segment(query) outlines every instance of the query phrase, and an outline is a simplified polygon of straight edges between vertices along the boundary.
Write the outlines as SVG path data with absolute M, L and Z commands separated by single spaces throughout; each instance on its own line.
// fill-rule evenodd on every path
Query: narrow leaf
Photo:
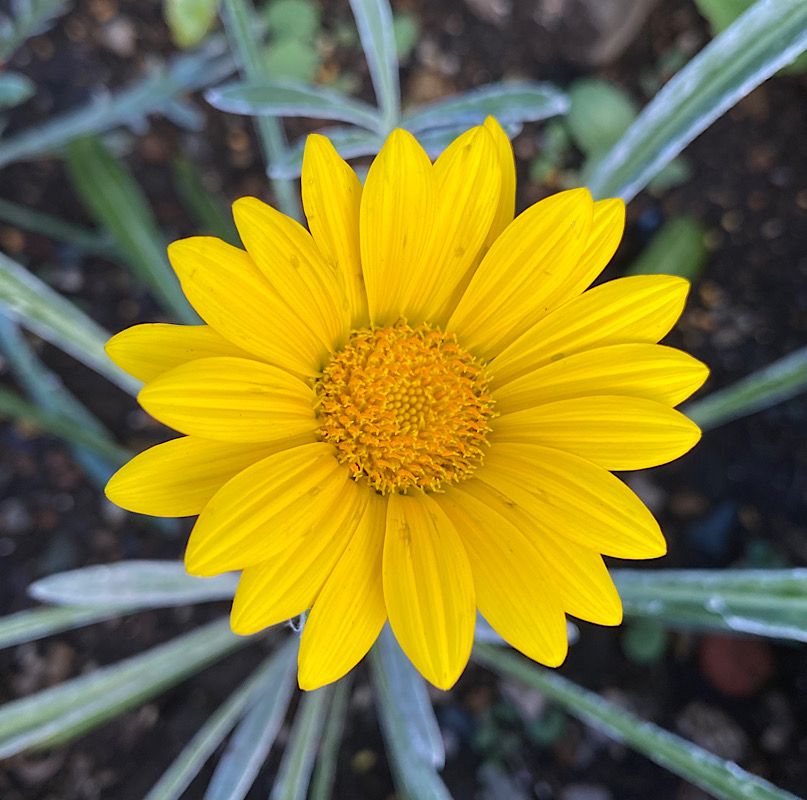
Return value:
M 242 76 L 251 81 L 260 81 L 270 78 L 266 73 L 266 67 L 256 34 L 257 29 L 254 8 L 250 0 L 222 0 L 221 15 L 231 47 L 240 64 Z M 271 170 L 273 163 L 286 161 L 287 141 L 279 120 L 272 118 L 258 118 L 255 122 L 262 146 L 268 174 L 272 175 Z M 300 201 L 295 188 L 289 181 L 272 177 L 272 187 L 277 199 L 278 207 L 282 212 L 299 220 L 302 216 Z
M 194 162 L 184 156 L 178 156 L 173 163 L 173 175 L 175 188 L 187 210 L 194 218 L 201 233 L 216 236 L 233 245 L 240 246 L 240 240 L 231 215 L 220 197 L 208 190 L 204 183 L 202 175 Z
M 76 306 L 53 290 L 30 272 L 0 252 L 0 310 L 5 311 L 12 319 L 104 376 L 125 390 L 133 394 L 138 390 L 140 383 L 115 366 L 104 353 L 104 345 L 110 335 L 94 322 Z
M 450 796 L 437 771 L 443 765 L 445 756 L 442 739 L 424 681 L 402 652 L 387 625 L 369 655 L 372 680 L 380 723 L 396 784 L 405 796 L 422 800 L 450 800 Z
M 795 641 L 807 642 L 807 569 L 783 570 L 615 570 L 613 574 L 622 599 L 626 615 L 656 620 L 672 627 L 727 631 Z
M 392 13 L 388 0 L 349 0 L 352 9 L 375 91 L 377 102 L 383 122 L 383 130 L 388 131 L 397 125 L 400 115 L 400 91 L 397 54 Z
M 12 226 L 57 240 L 77 248 L 85 253 L 107 257 L 115 250 L 109 237 L 100 233 L 66 222 L 56 217 L 0 198 L 0 220 Z
M 628 269 L 626 275 L 654 274 L 675 275 L 694 281 L 698 278 L 707 260 L 705 237 L 705 227 L 692 216 L 682 216 L 668 220 L 653 237 L 648 245 Z
M 112 234 L 120 254 L 132 271 L 181 321 L 191 324 L 199 321 L 182 293 L 177 279 L 167 261 L 165 243 L 140 188 L 100 139 L 93 137 L 83 137 L 72 142 L 68 147 L 67 165 L 73 186 L 83 203 L 100 226 Z
M 352 679 L 352 674 L 348 674 L 334 685 L 319 753 L 311 784 L 309 800 L 331 800 L 338 762 L 339 749 L 341 745 L 347 717 Z
M 71 740 L 151 698 L 234 650 L 245 645 L 251 639 L 231 634 L 228 619 L 222 619 L 133 657 L 0 707 L 0 759 L 31 749 L 54 746 Z
M 58 150 L 74 139 L 82 136 L 101 134 L 123 125 L 137 125 L 141 127 L 149 114 L 173 112 L 178 96 L 216 83 L 232 73 L 234 66 L 226 50 L 224 38 L 212 38 L 197 52 L 176 58 L 166 67 L 157 70 L 126 88 L 114 93 L 101 95 L 95 102 L 63 115 L 55 117 L 40 126 L 24 130 L 0 143 L 0 167 L 15 161 L 25 160 Z
M 43 638 L 53 634 L 85 626 L 123 614 L 125 610 L 120 608 L 82 607 L 64 607 L 60 608 L 39 608 L 23 611 L 0 618 L 0 649 Z
M 333 690 L 333 686 L 327 686 L 314 691 L 310 691 L 303 694 L 295 716 L 289 740 L 280 765 L 270 796 L 270 800 L 305 800 L 322 732 L 325 715 Z
M 36 93 L 36 86 L 30 79 L 20 73 L 10 72 L 6 72 L 0 75 L 0 110 L 14 107 L 21 104 L 31 98 Z
M 538 666 L 510 652 L 487 645 L 478 645 L 474 651 L 474 659 L 505 677 L 514 679 L 542 693 L 565 708 L 568 712 L 619 741 L 623 742 L 656 763 L 697 786 L 720 800 L 798 800 L 795 796 L 744 770 L 736 764 L 720 758 L 684 739 L 642 719 L 597 695 L 564 678 L 558 673 Z
M 286 713 L 295 685 L 295 672 L 298 637 L 291 637 L 276 655 L 253 705 L 239 724 L 217 766 L 205 795 L 205 800 L 242 800 L 250 789 L 275 740 Z
M 145 800 L 178 800 L 227 735 L 243 715 L 249 706 L 257 702 L 276 676 L 277 668 L 276 663 L 282 656 L 282 650 L 268 658 L 211 716 L 200 729 L 147 795 Z
M 343 121 L 377 132 L 381 131 L 381 124 L 375 109 L 338 91 L 288 79 L 238 82 L 209 90 L 205 96 L 208 102 L 219 110 L 236 114 L 263 117 L 299 117 Z
M 237 583 L 237 575 L 225 574 L 210 578 L 200 578 L 189 575 L 181 562 L 150 560 L 127 560 L 112 564 L 92 566 L 55 574 L 38 580 L 29 586 L 29 594 L 36 599 L 50 604 L 97 606 L 122 605 L 140 608 L 151 608 L 232 599 Z
M 766 409 L 785 401 L 807 390 L 807 347 L 803 347 L 749 375 L 729 386 L 711 393 L 702 399 L 685 406 L 684 412 L 704 430 L 712 429 L 732 421 Z
M 595 197 L 621 197 L 627 201 L 633 198 L 658 172 L 707 127 L 752 90 L 807 49 L 807 4 L 801 0 L 761 0 L 702 50 L 699 54 L 665 85 L 591 174 L 588 184 Z
M 451 128 L 465 129 L 471 126 L 481 124 L 488 115 L 492 115 L 503 125 L 520 125 L 527 122 L 536 121 L 567 113 L 569 106 L 569 99 L 565 94 L 550 84 L 525 81 L 490 84 L 471 90 L 466 93 L 441 100 L 408 113 L 403 120 L 404 127 L 417 134 L 432 128 Z
M 77 426 L 75 420 L 60 414 L 41 410 L 10 390 L 0 387 L 0 418 L 7 417 L 32 425 L 51 435 L 62 438 L 71 444 L 84 448 L 114 464 L 122 464 L 132 456 L 125 448 L 117 445 L 106 437 L 91 430 Z

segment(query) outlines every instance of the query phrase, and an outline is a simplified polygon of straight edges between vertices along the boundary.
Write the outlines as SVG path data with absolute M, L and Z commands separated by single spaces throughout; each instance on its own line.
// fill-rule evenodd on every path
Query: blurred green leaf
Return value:
M 29 586 L 29 594 L 42 602 L 63 605 L 108 606 L 123 605 L 138 609 L 190 604 L 218 600 L 229 600 L 234 596 L 238 575 L 224 574 L 211 578 L 200 578 L 189 575 L 181 561 L 142 560 L 125 560 L 116 563 L 90 566 L 55 574 L 38 580 Z
M 165 252 L 165 243 L 140 187 L 101 141 L 93 136 L 74 140 L 68 147 L 67 167 L 74 188 L 96 221 L 114 237 L 121 255 L 136 276 L 184 323 L 193 324 L 200 321 L 182 293 L 179 283 L 168 263 Z
M 176 190 L 186 208 L 193 217 L 201 232 L 208 235 L 216 236 L 233 245 L 240 246 L 240 240 L 231 215 L 221 198 L 207 189 L 200 171 L 192 160 L 184 156 L 177 156 L 173 162 L 173 177 Z
M 10 108 L 21 104 L 32 97 L 35 93 L 36 89 L 35 84 L 28 78 L 20 73 L 12 72 L 0 73 L 0 109 Z
M 256 36 L 257 27 L 253 5 L 249 0 L 222 0 L 221 14 L 231 47 L 239 62 L 242 76 L 249 82 L 263 82 L 269 78 L 263 56 L 263 52 L 259 46 L 261 36 Z M 272 179 L 272 188 L 277 199 L 278 207 L 283 213 L 298 220 L 302 219 L 302 211 L 297 189 L 287 180 L 275 177 L 271 170 L 273 164 L 286 162 L 288 146 L 285 135 L 278 119 L 262 116 L 254 121 L 261 143 L 267 171 Z
M 807 569 L 757 570 L 746 569 L 728 570 L 633 570 L 619 569 L 612 573 L 623 602 L 626 615 L 656 621 L 672 627 L 730 631 L 773 638 L 807 642 Z
M 0 166 L 58 151 L 74 139 L 82 136 L 101 134 L 123 125 L 143 126 L 148 115 L 156 113 L 176 114 L 179 95 L 214 84 L 232 73 L 234 66 L 222 38 L 211 38 L 199 51 L 176 58 L 166 67 L 158 69 L 124 89 L 102 96 L 94 102 L 62 115 L 53 117 L 42 125 L 26 129 L 0 142 Z
M 313 43 L 320 29 L 320 7 L 312 0 L 275 0 L 267 4 L 263 17 L 266 23 L 269 35 L 278 40 L 292 40 L 301 48 L 304 43 Z
M 321 64 L 321 58 L 315 48 L 305 45 L 294 39 L 284 39 L 272 43 L 266 47 L 265 60 L 267 74 L 278 80 L 292 80 L 311 84 Z
M 692 177 L 692 167 L 689 161 L 683 156 L 679 156 L 664 166 L 652 180 L 648 184 L 648 190 L 652 193 L 658 195 L 670 189 L 681 185 L 687 182 Z
M 30 272 L 0 252 L 0 311 L 4 311 L 19 324 L 35 333 L 132 394 L 136 393 L 141 383 L 125 373 L 111 362 L 104 351 L 104 344 L 111 336 L 72 303 L 53 290 Z
M 760 0 L 754 6 L 708 45 L 658 92 L 620 140 L 606 155 L 589 177 L 588 185 L 596 198 L 620 196 L 628 202 L 691 141 L 744 96 L 807 48 L 807 4 L 802 0 Z
M 236 649 L 244 646 L 251 640 L 231 633 L 228 619 L 222 619 L 120 662 L 94 671 L 0 707 L 0 758 L 6 758 L 31 749 L 55 746 L 67 742 L 146 701 Z
M 257 700 L 240 722 L 217 766 L 203 800 L 241 800 L 246 796 L 265 760 L 277 736 L 285 716 L 295 685 L 295 673 L 298 636 L 288 640 L 276 654 Z
M 288 743 L 283 755 L 270 796 L 270 800 L 303 800 L 307 797 L 310 780 L 322 732 L 325 716 L 334 686 L 327 686 L 316 690 L 303 693 L 295 716 Z
M 218 0 L 164 0 L 163 13 L 174 43 L 181 48 L 188 48 L 197 45 L 210 33 L 217 16 Z
M 399 60 L 406 61 L 409 57 L 417 42 L 420 32 L 420 28 L 418 20 L 414 14 L 404 11 L 393 14 L 393 30 L 396 47 L 396 52 Z
M 657 764 L 690 782 L 720 800 L 798 800 L 795 796 L 744 770 L 736 764 L 720 758 L 690 742 L 645 720 L 566 679 L 556 672 L 538 666 L 513 653 L 487 645 L 478 645 L 474 651 L 474 659 L 504 677 L 514 679 L 540 692 L 563 707 L 575 717 L 631 747 Z
M 450 794 L 436 771 L 444 765 L 445 753 L 442 738 L 431 704 L 425 682 L 400 649 L 389 627 L 385 627 L 369 654 L 371 675 L 378 715 L 396 785 L 403 796 L 425 800 L 450 800 Z
M 622 648 L 628 658 L 633 662 L 644 665 L 649 665 L 659 662 L 664 656 L 669 639 L 668 633 L 664 625 L 656 619 L 640 618 L 635 620 L 627 622 L 623 627 L 621 638 Z
M 75 419 L 57 413 L 45 411 L 33 405 L 10 390 L 0 387 L 0 417 L 8 417 L 34 426 L 47 433 L 64 439 L 71 444 L 86 448 L 114 464 L 120 465 L 131 457 L 131 453 L 124 448 L 117 445 L 106 436 L 90 429 L 77 425 Z
M 683 411 L 704 430 L 712 429 L 726 423 L 763 410 L 793 397 L 807 389 L 807 347 L 803 347 L 768 365 L 729 386 L 711 393 L 701 399 L 687 405 Z
M 728 27 L 743 13 L 753 5 L 754 0 L 694 0 L 700 12 L 709 22 L 713 35 L 717 35 Z M 782 70 L 783 73 L 794 74 L 807 70 L 807 54 L 803 54 L 790 65 Z
M 282 649 L 269 657 L 211 716 L 197 732 L 189 743 L 146 796 L 145 800 L 178 800 L 248 708 L 259 702 L 266 691 L 273 691 L 273 683 L 277 678 L 277 662 L 285 657 Z
M 85 626 L 115 617 L 127 612 L 122 608 L 76 607 L 62 607 L 58 608 L 37 608 L 23 611 L 0 618 L 0 649 L 44 638 L 53 634 Z
M 697 280 L 707 260 L 708 255 L 705 243 L 705 227 L 692 216 L 683 216 L 668 220 L 654 236 L 641 254 L 626 271 L 626 275 L 656 274 L 675 275 L 685 278 L 693 282 Z
M 11 6 L 11 13 L 0 13 L 0 63 L 8 61 L 15 50 L 31 37 L 45 31 L 55 18 L 67 10 L 67 0 L 18 0 L 14 3 L 6 4 Z
M 338 755 L 342 742 L 348 710 L 352 683 L 352 672 L 334 684 L 321 744 L 311 784 L 309 800 L 331 800 L 338 762 Z
M 57 240 L 73 246 L 86 253 L 108 257 L 114 252 L 114 247 L 109 237 L 101 233 L 68 223 L 56 217 L 0 198 L 0 220 L 12 226 Z
M 400 96 L 399 73 L 392 13 L 388 0 L 350 0 L 363 51 L 367 62 L 374 88 L 381 119 L 381 132 L 386 133 L 398 124 L 400 116 Z
M 482 123 L 488 115 L 492 115 L 504 126 L 540 120 L 566 113 L 570 104 L 566 95 L 550 84 L 525 81 L 513 81 L 502 83 L 490 84 L 414 109 L 404 116 L 403 126 L 419 136 L 428 129 L 453 128 L 465 128 Z
M 572 83 L 568 94 L 570 105 L 566 120 L 571 135 L 578 148 L 589 157 L 602 155 L 617 142 L 637 116 L 637 106 L 626 92 L 617 84 L 597 78 L 582 78 Z
M 206 98 L 214 107 L 226 112 L 252 116 L 301 117 L 345 121 L 378 133 L 381 123 L 376 111 L 370 106 L 333 90 L 315 86 L 299 81 L 285 80 L 277 81 L 243 82 L 233 83 L 207 91 Z

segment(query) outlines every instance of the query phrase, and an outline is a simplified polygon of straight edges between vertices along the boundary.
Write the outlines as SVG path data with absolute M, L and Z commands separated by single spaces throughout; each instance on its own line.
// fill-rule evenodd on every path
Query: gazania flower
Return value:
M 680 277 L 625 277 L 585 291 L 609 261 L 622 237 L 625 210 L 620 200 L 594 201 L 585 189 L 562 192 L 536 203 L 514 219 L 515 171 L 510 143 L 498 123 L 490 119 L 456 139 L 433 164 L 410 133 L 395 130 L 369 169 L 364 187 L 325 137 L 313 134 L 307 141 L 302 174 L 303 203 L 310 231 L 253 197 L 239 199 L 232 209 L 245 250 L 205 236 L 172 243 L 168 254 L 186 295 L 206 325 L 139 325 L 112 338 L 107 349 L 113 361 L 146 383 L 138 400 L 152 416 L 184 435 L 139 454 L 110 480 L 108 497 L 126 509 L 161 516 L 199 515 L 187 546 L 185 567 L 198 577 L 241 570 L 231 616 L 233 631 L 247 635 L 309 610 L 299 652 L 299 685 L 310 690 L 340 678 L 364 656 L 387 620 L 405 653 L 428 680 L 442 689 L 454 684 L 470 656 L 477 610 L 507 642 L 537 662 L 559 666 L 567 652 L 565 614 L 608 626 L 621 622 L 621 603 L 600 554 L 637 560 L 664 555 L 665 542 L 653 515 L 611 471 L 660 465 L 688 451 L 700 437 L 697 427 L 674 409 L 706 379 L 706 367 L 683 352 L 657 344 L 676 322 L 689 287 Z

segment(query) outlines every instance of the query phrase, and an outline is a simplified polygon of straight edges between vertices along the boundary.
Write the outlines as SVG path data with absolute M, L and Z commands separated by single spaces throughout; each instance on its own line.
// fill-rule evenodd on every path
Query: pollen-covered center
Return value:
M 344 348 L 332 357 L 316 384 L 322 438 L 336 447 L 338 460 L 349 468 L 355 479 L 365 478 L 371 487 L 384 494 L 404 492 L 408 489 L 437 490 L 444 484 L 455 483 L 469 476 L 482 461 L 493 406 L 483 366 L 457 343 L 456 337 L 424 324 L 412 327 L 402 321 L 390 327 L 355 331 Z

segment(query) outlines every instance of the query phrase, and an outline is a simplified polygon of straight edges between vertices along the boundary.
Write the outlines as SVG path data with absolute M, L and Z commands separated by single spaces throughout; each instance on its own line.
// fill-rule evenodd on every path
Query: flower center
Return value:
M 355 479 L 365 478 L 371 487 L 382 494 L 403 493 L 412 488 L 434 491 L 468 477 L 482 461 L 494 401 L 487 391 L 488 379 L 483 367 L 472 355 L 459 346 L 453 334 L 447 334 L 424 323 L 413 328 L 402 320 L 390 327 L 353 331 L 347 345 L 331 359 L 316 383 L 321 437 L 336 447 L 338 460 L 347 466 Z

